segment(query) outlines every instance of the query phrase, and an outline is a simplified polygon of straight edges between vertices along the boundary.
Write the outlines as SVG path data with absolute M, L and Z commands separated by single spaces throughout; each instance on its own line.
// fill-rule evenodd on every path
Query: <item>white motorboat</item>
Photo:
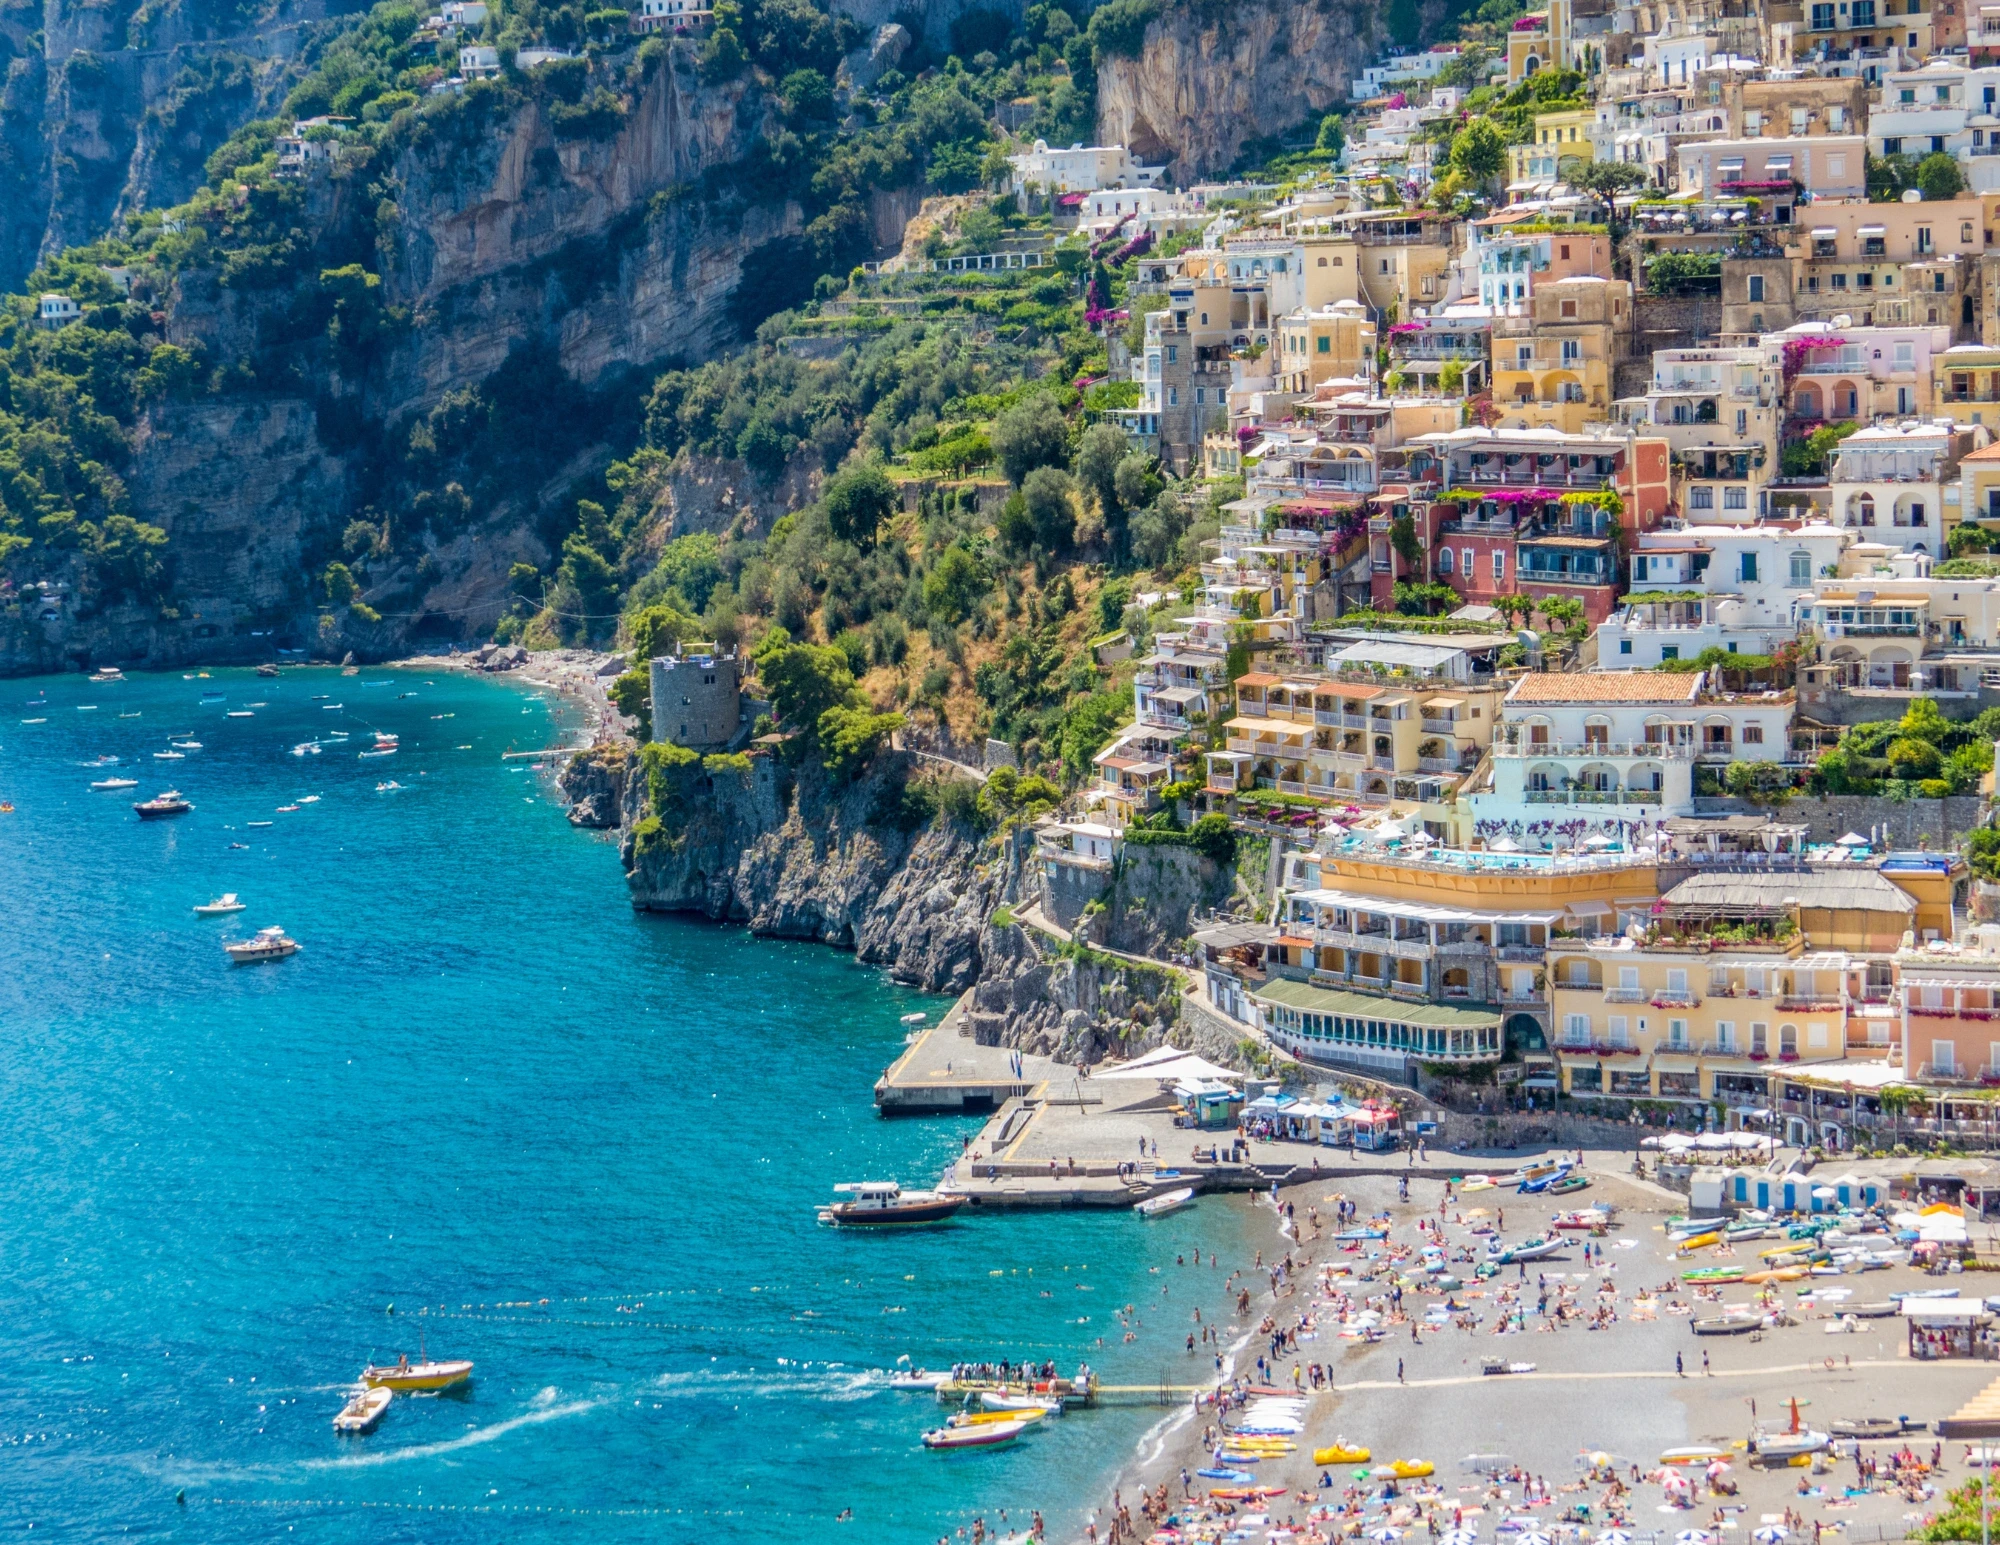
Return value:
M 1051 1414 L 1061 1414 L 1064 1402 L 1059 1398 L 998 1390 L 981 1390 L 977 1397 L 980 1407 L 990 1411 L 1036 1411 Z
M 248 710 L 234 710 L 227 711 L 225 716 L 231 718 L 246 718 L 254 716 L 252 712 Z
M 202 743 L 191 739 L 176 739 L 170 741 L 170 745 L 176 749 L 185 751 L 202 749 Z
M 169 750 L 152 753 L 153 759 L 160 760 L 178 760 L 185 759 L 185 754 L 179 750 Z
M 357 1392 L 333 1419 L 333 1425 L 336 1432 L 344 1434 L 364 1434 L 372 1430 L 393 1401 L 393 1390 L 381 1387 L 370 1387 Z
M 891 1389 L 909 1392 L 933 1392 L 950 1380 L 950 1373 L 934 1373 L 921 1368 L 896 1372 L 890 1376 L 888 1383 Z
M 1191 1204 L 1195 1194 L 1193 1187 L 1183 1187 L 1138 1202 L 1132 1210 L 1147 1218 L 1157 1218 L 1179 1210 Z
M 1827 1432 L 1813 1430 L 1802 1422 L 1797 1398 L 1790 1401 L 1790 1421 L 1787 1427 L 1774 1431 L 1757 1433 L 1750 1441 L 1749 1451 L 1763 1461 L 1786 1460 L 1827 1449 L 1831 1437 Z
M 844 1226 L 910 1226 L 945 1222 L 966 1204 L 967 1197 L 940 1191 L 926 1190 L 905 1191 L 894 1181 L 845 1183 L 834 1186 L 835 1191 L 853 1197 L 819 1209 L 819 1221 Z
M 247 904 L 241 902 L 236 892 L 223 894 L 209 903 L 196 905 L 193 910 L 198 916 L 215 916 L 236 913 L 246 909 Z
M 251 940 L 223 945 L 233 964 L 253 964 L 283 959 L 297 952 L 301 946 L 285 934 L 281 926 L 262 928 Z
M 137 786 L 137 780 L 113 777 L 92 781 L 89 787 L 94 790 L 120 790 L 133 788 Z

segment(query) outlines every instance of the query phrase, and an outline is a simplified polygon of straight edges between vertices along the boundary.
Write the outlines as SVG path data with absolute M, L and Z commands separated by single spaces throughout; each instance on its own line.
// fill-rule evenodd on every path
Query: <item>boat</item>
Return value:
M 1134 1207 L 1134 1211 L 1147 1218 L 1161 1217 L 1190 1205 L 1195 1195 L 1193 1187 L 1183 1187 L 1138 1202 Z
M 89 785 L 92 790 L 117 790 L 133 788 L 137 786 L 137 780 L 133 779 L 112 777 L 94 781 Z
M 961 1428 L 1017 1422 L 1030 1422 L 1044 1420 L 1052 1412 L 1036 1409 L 984 1411 L 960 1411 L 947 1419 L 947 1425 L 954 1428 Z
M 906 1026 L 922 1025 L 928 1017 L 926 1011 L 917 1011 L 901 1016 L 900 1023 Z
M 922 1440 L 925 1447 L 937 1450 L 947 1450 L 997 1447 L 1014 1441 L 1033 1424 L 1033 1419 L 1018 1420 L 959 1427 L 946 1426 L 924 1433 Z
M 1363 1242 L 1380 1240 L 1387 1238 L 1387 1229 L 1362 1226 L 1348 1229 L 1331 1236 L 1336 1242 Z
M 173 748 L 185 751 L 202 749 L 202 743 L 191 739 L 170 739 L 170 744 Z
M 256 666 L 256 674 L 261 677 L 277 677 L 280 669 L 274 664 L 267 663 Z
M 1746 1280 L 1743 1266 L 1724 1265 L 1694 1269 L 1681 1273 L 1681 1280 L 1686 1283 L 1716 1285 L 1737 1283 Z
M 135 719 L 143 716 L 142 712 L 138 711 L 128 713 L 121 713 L 116 716 L 121 719 Z
M 887 1383 L 892 1390 L 933 1392 L 950 1380 L 950 1372 L 934 1373 L 919 1368 L 913 1371 L 900 1371 L 891 1375 Z
M 254 716 L 249 709 L 227 711 L 225 716 L 231 718 L 246 718 Z
M 835 1192 L 853 1197 L 819 1209 L 819 1221 L 845 1226 L 901 1226 L 940 1223 L 950 1219 L 967 1202 L 965 1197 L 944 1192 L 925 1190 L 904 1191 L 896 1181 L 868 1181 L 836 1185 Z
M 1434 1465 L 1430 1461 L 1407 1459 L 1401 1459 L 1393 1462 L 1385 1467 L 1379 1467 L 1375 1473 L 1379 1476 L 1386 1470 L 1389 1476 L 1398 1479 L 1415 1479 L 1427 1477 L 1434 1473 Z
M 209 903 L 196 905 L 193 910 L 197 915 L 212 916 L 229 914 L 245 910 L 247 905 L 239 900 L 237 893 L 229 892 L 223 894 Z
M 344 708 L 344 703 L 326 703 L 322 704 L 322 711 L 329 711 L 338 710 Z
M 1567 1242 L 1554 1237 L 1536 1237 L 1503 1251 L 1497 1258 L 1499 1265 L 1517 1264 L 1546 1258 L 1567 1247 Z
M 1844 1313 L 1860 1318 L 1884 1318 L 1894 1316 L 1899 1313 L 1899 1305 L 1890 1301 L 1878 1301 L 1849 1306 Z
M 405 787 L 393 779 L 378 783 L 375 787 L 375 792 L 381 793 L 386 792 L 395 792 L 401 790 Z
M 979 1391 L 976 1398 L 981 1408 L 991 1412 L 1035 1413 L 1060 1415 L 1065 1407 L 1061 1397 L 1000 1389 Z
M 1658 1463 L 1668 1466 L 1684 1466 L 1712 1463 L 1718 1461 L 1728 1461 L 1732 1456 L 1729 1452 L 1717 1446 L 1701 1444 L 1686 1444 L 1663 1450 Z
M 1679 1241 L 1678 1250 L 1683 1255 L 1721 1243 L 1723 1238 L 1719 1229 L 1689 1236 Z
M 301 805 L 305 805 L 320 802 L 322 796 L 316 795 L 300 796 L 297 802 Z
M 277 807 L 278 813 L 295 813 L 303 807 L 297 804 L 288 804 Z
M 1315 1449 L 1313 1453 L 1313 1463 L 1318 1466 L 1354 1463 L 1366 1463 L 1372 1459 L 1372 1451 L 1366 1446 L 1349 1444 L 1343 1441 L 1338 1441 L 1332 1445 Z
M 296 757 L 321 754 L 321 748 L 316 742 L 307 742 L 298 744 L 291 748 L 290 754 Z
M 1591 1183 L 1589 1176 L 1572 1172 L 1558 1177 L 1550 1182 L 1546 1189 L 1546 1194 L 1553 1195 L 1569 1194 L 1589 1187 Z
M 275 824 L 270 821 L 251 821 L 245 823 L 246 827 L 254 829 L 264 828 L 268 828 Z
M 153 759 L 160 760 L 178 760 L 185 759 L 185 754 L 179 750 L 169 750 L 152 753 Z
M 1490 1376 L 1512 1374 L 1530 1373 L 1535 1371 L 1536 1363 L 1521 1361 L 1512 1361 L 1496 1358 L 1489 1358 L 1482 1361 L 1482 1375 Z
M 358 753 L 360 759 L 375 759 L 396 755 L 398 747 L 393 746 L 367 750 Z
M 1732 1312 L 1692 1320 L 1690 1327 L 1693 1334 L 1705 1336 L 1716 1335 L 1734 1335 L 1759 1330 L 1765 1322 L 1760 1314 Z
M 187 813 L 194 808 L 177 790 L 167 790 L 157 795 L 151 800 L 136 803 L 133 807 L 143 821 L 177 816 Z
M 1787 1427 L 1776 1431 L 1761 1432 L 1752 1437 L 1749 1444 L 1749 1452 L 1763 1460 L 1786 1460 L 1824 1450 L 1830 1442 L 1829 1434 L 1812 1429 L 1801 1422 L 1798 1399 L 1794 1397 L 1790 1403 L 1790 1421 Z
M 200 699 L 204 702 L 223 700 L 225 694 L 219 690 L 204 690 Z
M 433 1392 L 453 1387 L 469 1380 L 475 1366 L 470 1360 L 433 1360 L 422 1358 L 414 1364 L 404 1355 L 393 1365 L 370 1365 L 362 1370 L 361 1381 L 369 1387 L 402 1392 Z
M 92 768 L 116 765 L 121 761 L 118 756 L 106 753 L 90 761 L 78 764 L 83 767 Z
M 282 927 L 272 926 L 260 930 L 251 940 L 225 944 L 224 948 L 233 964 L 253 964 L 278 960 L 296 953 L 300 947 L 298 943 L 284 934 Z
M 365 1388 L 355 1394 L 332 1420 L 336 1432 L 344 1434 L 365 1434 L 373 1429 L 393 1401 L 393 1392 L 387 1388 Z
M 89 675 L 88 680 L 94 683 L 113 683 L 122 682 L 124 678 L 120 669 L 114 666 L 104 666 Z
M 1584 1209 L 1560 1213 L 1553 1216 L 1549 1226 L 1557 1231 L 1601 1231 L 1609 1227 L 1611 1216 L 1606 1209 Z
M 1907 1417 L 1900 1416 L 1895 1418 L 1882 1417 L 1845 1419 L 1830 1423 L 1829 1432 L 1832 1437 L 1875 1440 L 1897 1437 L 1910 1430 L 1913 1425 Z
M 32 724 L 42 724 L 47 722 L 46 717 L 32 717 L 23 719 L 19 722 L 25 725 Z

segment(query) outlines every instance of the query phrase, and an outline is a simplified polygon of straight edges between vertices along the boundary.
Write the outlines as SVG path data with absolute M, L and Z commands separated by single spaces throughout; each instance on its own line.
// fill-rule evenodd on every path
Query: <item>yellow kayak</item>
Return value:
M 1747 1284 L 1761 1284 L 1798 1281 L 1809 1275 L 1804 1267 L 1787 1267 L 1764 1270 L 1745 1274 L 1741 1281 Z
M 1316 1449 L 1313 1454 L 1313 1463 L 1317 1466 L 1368 1462 L 1372 1457 L 1372 1451 L 1364 1446 L 1338 1443 L 1332 1446 Z
M 1680 1242 L 1678 1248 L 1680 1252 L 1684 1254 L 1719 1243 L 1724 1236 L 1718 1231 L 1696 1235 Z
M 404 1357 L 395 1365 L 370 1365 L 363 1370 L 361 1380 L 367 1386 L 405 1392 L 443 1390 L 469 1380 L 473 1371 L 473 1362 L 464 1360 L 427 1360 L 412 1364 Z
M 1768 1260 L 1790 1255 L 1798 1255 L 1802 1257 L 1809 1255 L 1814 1247 L 1813 1241 L 1792 1240 L 1759 1252 L 1759 1258 Z

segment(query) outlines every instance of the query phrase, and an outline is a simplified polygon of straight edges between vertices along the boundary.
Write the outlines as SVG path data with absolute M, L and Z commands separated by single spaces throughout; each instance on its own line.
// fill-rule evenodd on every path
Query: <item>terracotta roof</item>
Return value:
M 1624 672 L 1620 673 L 1541 673 L 1523 676 L 1508 693 L 1507 703 L 1643 703 L 1686 704 L 1695 702 L 1703 673 Z
M 1971 453 L 1961 458 L 1961 462 L 2000 462 L 2000 441 L 1996 443 Z
M 1253 672 L 1237 678 L 1236 685 L 1242 687 L 1262 688 L 1280 685 L 1286 680 L 1283 676 L 1269 673 Z

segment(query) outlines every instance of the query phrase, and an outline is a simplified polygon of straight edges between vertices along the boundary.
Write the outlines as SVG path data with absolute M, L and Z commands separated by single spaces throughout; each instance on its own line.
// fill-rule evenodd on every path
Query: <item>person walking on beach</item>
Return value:
M 1399 1384 L 1404 1383 L 1404 1364 L 1403 1359 L 1399 1357 L 1397 1364 L 1397 1375 Z
M 1678 1350 L 1675 1357 L 1677 1377 L 1684 1377 L 1685 1373 L 1682 1355 Z

